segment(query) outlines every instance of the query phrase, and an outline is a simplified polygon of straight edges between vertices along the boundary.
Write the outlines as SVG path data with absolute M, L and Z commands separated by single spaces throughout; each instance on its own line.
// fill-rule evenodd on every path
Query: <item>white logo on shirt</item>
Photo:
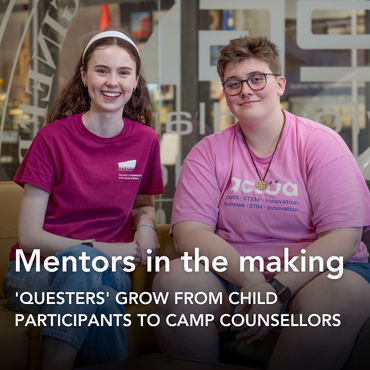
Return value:
M 130 161 L 120 162 L 118 163 L 118 167 L 119 171 L 131 171 L 135 169 L 137 160 L 128 160 Z
M 276 187 L 274 191 L 271 186 L 272 181 L 266 190 L 266 193 L 270 195 L 278 195 L 281 189 L 286 196 L 293 196 L 298 197 L 298 188 L 297 184 L 295 184 L 288 182 L 282 186 L 276 180 L 274 186 Z M 254 191 L 259 194 L 262 194 L 263 192 L 256 188 L 254 183 L 252 181 L 246 180 L 242 182 L 242 180 L 236 177 L 232 177 L 232 183 L 230 189 L 231 192 L 235 191 L 238 192 L 240 188 L 244 193 L 249 193 Z
M 137 161 L 135 160 L 128 160 L 130 161 L 120 162 L 118 164 L 118 169 L 119 171 L 118 176 L 119 180 L 139 180 L 142 176 L 141 174 L 137 174 L 133 173 L 136 167 Z

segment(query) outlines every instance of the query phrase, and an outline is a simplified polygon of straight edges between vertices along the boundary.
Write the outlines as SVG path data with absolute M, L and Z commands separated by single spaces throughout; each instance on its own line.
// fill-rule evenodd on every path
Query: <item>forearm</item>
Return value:
M 18 240 L 20 247 L 27 253 L 31 253 L 35 249 L 39 249 L 42 257 L 52 256 L 61 251 L 71 246 L 81 244 L 84 240 L 64 237 L 53 234 L 44 230 L 45 216 L 49 198 L 49 194 L 43 190 L 30 184 L 25 184 L 23 197 L 20 212 L 18 227 Z M 127 243 L 109 243 L 97 241 L 93 243 L 94 248 L 99 249 L 110 257 L 119 256 L 123 259 L 126 256 L 133 256 L 136 264 L 140 263 L 141 259 L 137 243 L 134 241 Z
M 154 206 L 152 206 L 146 205 L 148 206 L 143 206 L 136 208 L 132 211 L 132 218 L 133 218 L 132 222 L 134 229 L 139 224 L 144 223 L 149 224 L 154 226 L 155 224 L 155 211 Z
M 39 231 L 34 231 L 25 237 L 19 237 L 19 246 L 27 253 L 32 254 L 33 249 L 39 249 L 42 257 L 54 256 L 57 253 L 69 247 L 80 244 L 84 241 L 80 239 L 71 239 L 52 234 L 43 230 Z M 137 264 L 141 261 L 137 257 L 139 254 L 137 245 L 135 242 L 125 243 L 110 243 L 94 241 L 92 246 L 96 249 L 98 249 L 110 257 L 122 257 L 118 263 L 121 264 L 125 256 L 132 256 L 136 259 L 133 261 Z
M 146 264 L 148 255 L 147 253 L 150 253 L 151 257 L 155 256 L 160 246 L 158 240 L 154 226 L 155 222 L 154 196 L 148 195 L 138 195 L 135 200 L 133 209 L 132 214 L 132 223 L 135 230 L 134 240 L 138 245 L 141 257 L 140 265 Z M 137 226 L 141 224 L 145 224 L 140 227 L 138 229 Z
M 63 250 L 71 246 L 80 244 L 84 240 L 72 239 L 56 235 L 48 232 L 44 230 L 32 229 L 28 231 L 24 230 L 19 232 L 18 240 L 20 248 L 26 252 L 31 254 L 34 249 L 39 249 L 42 257 L 46 257 L 54 255 L 58 252 Z
M 246 272 L 240 272 L 240 255 L 231 245 L 214 233 L 212 228 L 207 225 L 207 229 L 197 227 L 197 223 L 185 222 L 174 225 L 174 238 L 176 250 L 182 255 L 187 252 L 194 257 L 195 248 L 199 248 L 199 255 L 207 257 L 210 263 L 209 265 L 211 269 L 226 280 L 239 286 L 250 287 L 254 285 L 265 281 L 263 274 L 257 270 L 252 273 L 247 265 Z M 227 261 L 226 271 L 222 272 L 215 271 L 212 266 L 212 260 L 220 256 L 224 256 Z
M 24 187 L 24 191 L 21 206 L 18 227 L 18 242 L 20 247 L 27 253 L 31 253 L 35 249 L 39 249 L 41 256 L 45 257 L 57 254 L 56 253 L 74 245 L 80 244 L 82 240 L 71 239 L 53 234 L 44 230 L 45 215 L 49 199 L 49 194 L 45 191 L 33 185 L 27 183 Z
M 278 280 L 284 285 L 289 287 L 293 296 L 300 289 L 323 271 L 318 268 L 320 267 L 318 262 L 313 262 L 313 271 L 309 271 L 310 264 L 307 262 L 314 257 L 319 257 L 323 262 L 324 269 L 327 270 L 329 257 L 337 256 L 343 258 L 343 264 L 347 262 L 357 251 L 361 238 L 362 232 L 362 228 L 348 228 L 344 229 L 337 229 L 320 235 L 318 239 L 306 248 L 304 254 L 300 254 L 294 264 L 299 272 L 295 272 L 291 270 L 279 272 L 275 277 Z M 302 256 L 305 256 L 305 269 L 302 265 Z M 328 265 L 334 266 L 334 261 Z M 338 273 L 333 273 L 331 274 L 335 275 Z

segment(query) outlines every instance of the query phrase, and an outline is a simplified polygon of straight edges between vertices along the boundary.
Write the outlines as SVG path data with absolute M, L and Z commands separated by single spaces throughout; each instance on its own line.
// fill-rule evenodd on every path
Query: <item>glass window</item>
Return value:
M 347 8 L 337 1 L 325 2 L 323 6 L 320 1 L 277 0 L 273 2 L 249 1 L 244 4 L 232 1 L 174 0 L 124 0 L 107 3 L 96 0 L 65 0 L 61 1 L 39 0 L 0 1 L 0 181 L 11 181 L 37 132 L 44 124 L 45 113 L 52 104 L 61 88 L 70 77 L 81 51 L 92 36 L 103 29 L 120 29 L 131 35 L 139 48 L 153 104 L 156 109 L 158 134 L 161 145 L 162 171 L 167 192 L 156 199 L 158 222 L 170 223 L 172 202 L 183 160 L 194 144 L 205 136 L 223 129 L 236 122 L 225 104 L 224 93 L 216 72 L 216 67 L 219 51 L 230 39 L 244 35 L 269 37 L 279 46 L 284 75 L 287 79 L 286 91 L 281 100 L 282 107 L 297 115 L 315 120 L 336 130 L 343 138 L 356 157 L 370 146 L 369 112 L 370 108 L 370 56 L 368 48 L 370 44 L 370 1 L 351 1 L 351 8 Z

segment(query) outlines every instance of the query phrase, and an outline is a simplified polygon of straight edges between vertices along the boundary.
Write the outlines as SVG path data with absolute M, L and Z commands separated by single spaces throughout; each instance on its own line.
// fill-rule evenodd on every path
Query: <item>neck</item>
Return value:
M 100 137 L 108 138 L 113 137 L 117 135 L 122 131 L 124 124 L 122 117 L 122 112 L 111 114 L 113 113 L 97 113 L 90 110 L 82 115 L 82 119 L 83 123 L 88 130 L 96 135 Z
M 269 119 L 262 122 L 259 120 L 254 121 L 248 120 L 248 122 L 240 122 L 241 129 L 245 139 L 250 148 L 257 156 L 261 157 L 265 157 L 273 153 L 275 149 L 278 139 L 282 130 L 285 118 L 284 113 L 280 110 L 275 114 L 270 116 Z

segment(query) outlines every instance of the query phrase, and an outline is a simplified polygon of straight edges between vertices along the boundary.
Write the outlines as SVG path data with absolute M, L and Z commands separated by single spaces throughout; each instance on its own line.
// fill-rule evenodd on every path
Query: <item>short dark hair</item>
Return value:
M 220 51 L 220 55 L 218 59 L 217 70 L 218 73 L 222 82 L 224 82 L 224 73 L 227 64 L 231 62 L 235 64 L 240 62 L 245 59 L 252 57 L 265 61 L 273 73 L 276 74 L 281 75 L 281 64 L 279 58 L 279 50 L 275 44 L 265 37 L 254 37 L 242 36 L 236 39 L 230 40 L 229 44 Z

